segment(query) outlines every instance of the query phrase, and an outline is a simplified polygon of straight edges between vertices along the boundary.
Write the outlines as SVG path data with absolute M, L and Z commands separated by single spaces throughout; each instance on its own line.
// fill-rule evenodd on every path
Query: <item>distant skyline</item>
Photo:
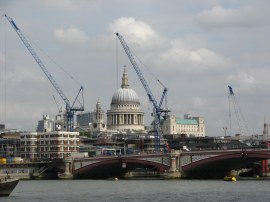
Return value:
M 84 87 L 85 105 L 86 111 L 93 111 L 98 98 L 105 112 L 110 108 L 111 99 L 114 93 L 121 86 L 121 77 L 125 64 L 127 68 L 130 87 L 136 91 L 140 99 L 145 115 L 146 125 L 151 121 L 152 104 L 148 100 L 147 95 L 115 34 L 117 31 L 121 34 L 143 64 L 139 63 L 145 77 L 158 102 L 164 88 L 155 80 L 156 76 L 168 89 L 168 107 L 172 110 L 171 114 L 181 118 L 186 114 L 204 117 L 206 125 L 206 135 L 211 136 L 224 135 L 224 127 L 228 128 L 227 135 L 233 135 L 239 132 L 233 111 L 231 111 L 232 119 L 232 131 L 229 130 L 229 93 L 228 84 L 232 87 L 251 134 L 262 134 L 264 119 L 270 125 L 270 84 L 269 80 L 270 72 L 270 42 L 269 38 L 270 24 L 269 1 L 265 0 L 258 1 L 244 0 L 207 0 L 203 1 L 193 0 L 186 1 L 180 0 L 163 1 L 159 0 L 116 0 L 112 1 L 98 0 L 23 0 L 0 0 L 0 123 L 6 124 L 6 127 L 34 131 L 38 122 L 45 113 L 54 118 L 58 111 L 53 95 L 56 97 L 58 103 L 65 107 L 64 103 L 3 15 L 6 14 L 12 18 L 27 37 L 47 68 L 69 99 L 72 102 L 82 83 Z

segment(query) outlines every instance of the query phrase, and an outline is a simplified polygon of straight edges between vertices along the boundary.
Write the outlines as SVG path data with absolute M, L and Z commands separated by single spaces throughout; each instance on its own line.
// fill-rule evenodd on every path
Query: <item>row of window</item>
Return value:
M 21 135 L 22 140 L 23 139 L 36 138 L 60 138 L 58 137 L 63 138 L 79 138 L 79 135 L 77 134 L 37 134 L 39 135 L 35 134 L 36 135 L 31 134 L 33 135 L 27 134 L 28 135 L 25 134 Z
M 79 143 L 79 140 L 62 140 L 58 141 L 52 140 L 50 141 L 21 141 L 21 145 L 31 145 L 29 146 L 33 145 L 31 146 L 40 145 L 60 145 L 75 144 L 75 145 Z
M 25 159 L 33 158 L 31 159 L 35 158 L 33 159 L 38 158 L 62 158 L 66 157 L 71 156 L 71 153 L 52 153 L 48 154 L 22 154 L 22 158 L 27 158 Z
M 79 147 L 63 147 L 65 148 L 61 147 L 41 147 L 39 148 L 21 148 L 21 152 L 42 152 L 46 151 L 44 152 L 57 151 L 55 152 L 60 151 L 78 151 L 79 149 Z

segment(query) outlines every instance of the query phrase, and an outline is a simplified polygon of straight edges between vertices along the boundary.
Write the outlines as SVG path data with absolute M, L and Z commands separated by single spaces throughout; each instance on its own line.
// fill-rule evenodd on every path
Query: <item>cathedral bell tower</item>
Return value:
M 98 99 L 95 110 L 94 111 L 94 120 L 93 124 L 92 128 L 93 126 L 93 131 L 105 131 L 106 129 L 106 127 L 104 119 L 104 112 L 101 106 L 100 100 Z

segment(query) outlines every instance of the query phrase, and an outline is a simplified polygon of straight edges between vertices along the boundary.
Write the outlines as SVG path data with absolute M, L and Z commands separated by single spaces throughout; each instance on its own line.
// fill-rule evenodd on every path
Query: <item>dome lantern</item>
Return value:
M 121 88 L 129 88 L 128 80 L 128 76 L 126 70 L 126 66 L 124 66 L 124 71 L 122 79 L 122 83 Z

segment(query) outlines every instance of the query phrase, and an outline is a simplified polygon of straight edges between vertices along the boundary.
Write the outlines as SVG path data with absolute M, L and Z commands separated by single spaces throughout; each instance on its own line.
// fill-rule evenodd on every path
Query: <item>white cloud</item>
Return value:
M 190 36 L 185 39 L 170 39 L 160 36 L 151 26 L 146 23 L 142 21 L 138 21 L 133 18 L 121 18 L 114 21 L 109 27 L 110 33 L 118 32 L 123 35 L 125 39 L 130 47 L 135 44 L 137 45 L 136 50 L 132 49 L 137 53 L 139 52 L 144 58 L 144 63 L 147 58 L 147 62 L 152 63 L 154 67 L 158 67 L 162 70 L 165 66 L 167 71 L 185 71 L 189 72 L 194 73 L 200 72 L 206 70 L 217 70 L 224 69 L 230 67 L 230 61 L 217 53 L 208 49 L 207 44 L 201 37 L 194 36 Z
M 230 84 L 234 84 L 238 86 L 239 86 L 239 88 L 247 89 L 255 85 L 256 84 L 255 79 L 252 75 L 249 74 L 244 72 L 241 72 L 235 75 L 230 75 L 228 78 L 228 83 Z
M 192 50 L 184 49 L 180 47 L 171 47 L 170 49 L 160 54 L 159 59 L 159 63 L 161 67 L 166 67 L 174 71 L 176 70 L 180 71 L 184 71 L 192 73 L 199 73 L 206 70 L 218 70 L 225 69 L 231 66 L 230 61 L 222 56 L 206 48 L 200 48 Z
M 119 32 L 120 34 L 125 36 L 129 38 L 129 41 L 144 43 L 149 40 L 151 40 L 155 39 L 159 37 L 156 31 L 153 30 L 149 25 L 144 22 L 139 20 L 135 20 L 134 18 L 128 17 L 124 17 L 116 20 L 111 24 L 109 26 L 109 32 L 111 33 L 115 33 Z
M 72 25 L 66 29 L 60 28 L 62 29 L 56 29 L 54 32 L 54 36 L 57 40 L 62 42 L 66 44 L 73 45 L 85 45 L 83 44 L 87 43 L 88 39 L 87 35 L 84 32 Z
M 264 13 L 260 11 L 256 8 L 249 6 L 244 7 L 237 9 L 229 8 L 225 8 L 221 6 L 216 6 L 214 7 L 213 7 L 209 10 L 204 10 L 203 12 L 196 16 L 195 21 L 196 22 L 201 25 L 208 28 L 222 27 L 241 26 L 257 26 L 264 23 L 265 22 L 264 17 Z

